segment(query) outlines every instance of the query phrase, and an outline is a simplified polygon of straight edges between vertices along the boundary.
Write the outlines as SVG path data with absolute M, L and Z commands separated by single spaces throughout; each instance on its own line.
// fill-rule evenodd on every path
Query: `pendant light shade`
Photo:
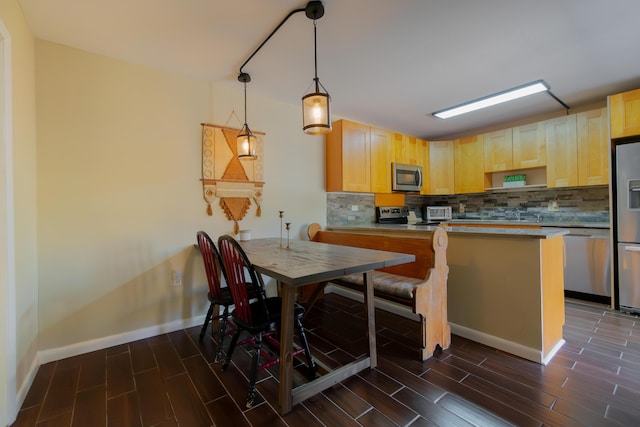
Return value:
M 246 90 L 247 82 L 251 81 L 250 75 L 246 73 L 240 73 L 238 80 L 244 84 L 244 115 L 245 121 L 243 126 L 236 139 L 237 143 L 238 157 L 240 159 L 256 160 L 257 156 L 256 151 L 257 140 L 255 136 L 251 131 L 247 123 L 247 113 Z
M 331 132 L 330 107 L 330 97 L 328 93 L 319 91 L 320 83 L 316 80 L 316 91 L 308 94 L 302 98 L 303 108 L 303 131 L 307 134 L 314 135 L 325 134 Z
M 257 158 L 256 149 L 257 140 L 255 136 L 250 130 L 246 122 L 243 127 L 237 136 L 238 158 L 243 159 L 255 160 Z
M 331 100 L 329 93 L 320 82 L 317 74 L 317 47 L 316 36 L 317 32 L 315 18 L 314 21 L 314 64 L 315 68 L 314 87 L 315 91 L 302 97 L 303 119 L 303 131 L 307 134 L 315 135 L 324 134 L 331 132 L 330 104 Z

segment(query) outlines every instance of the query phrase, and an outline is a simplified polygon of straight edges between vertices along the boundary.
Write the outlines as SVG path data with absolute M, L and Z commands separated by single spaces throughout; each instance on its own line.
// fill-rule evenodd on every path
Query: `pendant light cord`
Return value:
M 245 80 L 244 85 L 244 126 L 248 128 L 247 121 L 247 83 Z
M 314 29 L 314 61 L 315 75 L 314 80 L 315 82 L 316 92 L 319 92 L 319 85 L 317 59 L 317 31 L 316 20 L 313 21 Z

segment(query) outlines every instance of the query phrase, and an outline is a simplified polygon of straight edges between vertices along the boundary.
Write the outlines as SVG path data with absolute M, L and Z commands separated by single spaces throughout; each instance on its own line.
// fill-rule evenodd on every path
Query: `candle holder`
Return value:
M 285 223 L 285 224 L 287 232 L 287 244 L 286 248 L 288 249 L 290 245 L 288 244 L 290 243 L 289 236 L 289 232 L 291 223 L 289 222 Z
M 283 246 L 283 224 L 283 217 L 284 211 L 278 211 L 281 224 L 280 231 L 280 242 L 279 247 L 282 248 Z

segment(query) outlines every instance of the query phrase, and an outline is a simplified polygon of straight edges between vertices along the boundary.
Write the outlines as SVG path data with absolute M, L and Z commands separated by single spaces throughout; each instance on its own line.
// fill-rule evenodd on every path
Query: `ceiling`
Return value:
M 333 115 L 428 139 L 439 139 L 534 116 L 563 112 L 561 104 L 545 93 L 444 121 L 430 116 L 434 111 L 539 79 L 545 79 L 554 95 L 572 107 L 605 101 L 607 95 L 640 87 L 640 56 L 637 49 L 640 38 L 640 0 L 323 0 L 326 15 L 317 21 L 318 42 L 318 76 L 331 95 Z M 19 0 L 31 31 L 41 39 L 183 75 L 242 88 L 236 77 L 241 64 L 291 10 L 305 7 L 306 0 L 55 0 Z M 311 86 L 313 75 L 313 24 L 302 12 L 292 16 L 244 68 L 253 78 L 248 85 L 248 107 L 250 116 L 252 92 L 296 105 Z

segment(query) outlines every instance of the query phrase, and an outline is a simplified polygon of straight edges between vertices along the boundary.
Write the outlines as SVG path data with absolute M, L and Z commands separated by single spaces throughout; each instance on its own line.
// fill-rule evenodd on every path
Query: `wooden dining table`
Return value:
M 363 370 L 377 366 L 376 342 L 372 274 L 372 270 L 415 261 L 415 255 L 299 240 L 283 241 L 277 238 L 261 238 L 240 243 L 253 265 L 256 271 L 277 280 L 282 303 L 279 385 L 279 402 L 281 415 L 289 413 L 294 405 L 330 387 Z M 364 303 L 366 323 L 365 333 L 368 337 L 369 350 L 368 354 L 293 389 L 293 358 L 294 304 L 296 288 L 314 283 L 325 282 L 353 273 L 362 273 L 364 277 Z

